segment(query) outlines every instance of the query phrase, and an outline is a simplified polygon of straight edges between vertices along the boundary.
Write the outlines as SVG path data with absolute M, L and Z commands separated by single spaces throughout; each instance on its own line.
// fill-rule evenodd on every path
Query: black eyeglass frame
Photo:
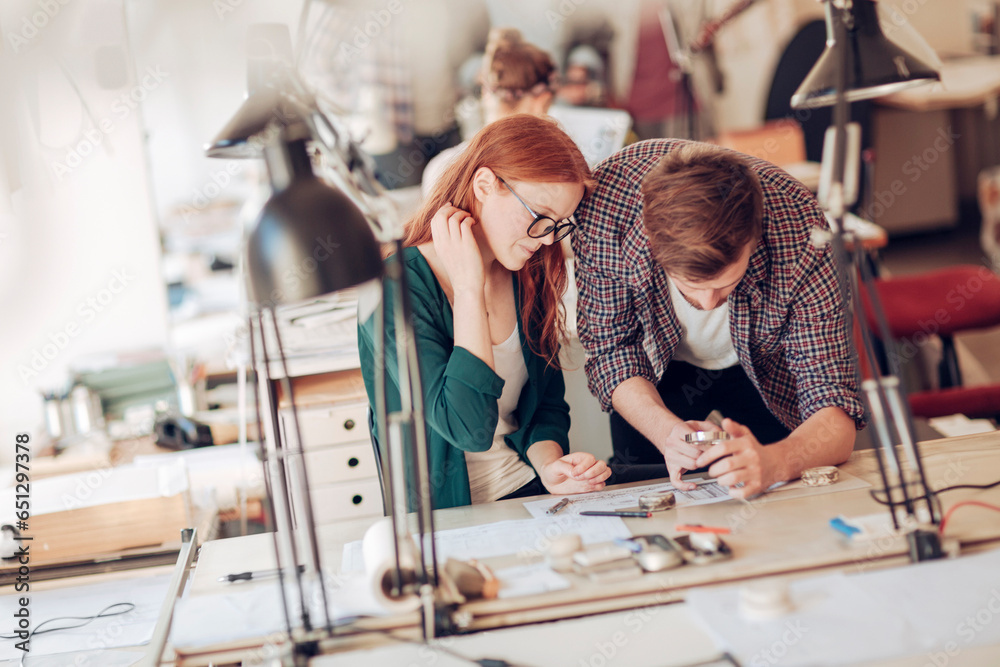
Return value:
M 549 216 L 541 215 L 537 213 L 529 206 L 525 202 L 504 179 L 497 176 L 498 179 L 533 217 L 533 221 L 529 226 L 527 232 L 528 236 L 532 238 L 543 238 L 551 233 L 556 233 L 553 242 L 557 242 L 567 237 L 576 228 L 576 223 L 568 218 L 559 224 Z M 552 224 L 543 233 L 533 233 L 534 229 L 539 222 L 545 220 Z

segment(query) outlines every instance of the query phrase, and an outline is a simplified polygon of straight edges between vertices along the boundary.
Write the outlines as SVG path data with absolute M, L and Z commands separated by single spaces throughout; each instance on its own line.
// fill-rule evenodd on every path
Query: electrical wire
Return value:
M 79 628 L 84 626 L 97 619 L 120 615 L 128 613 L 135 609 L 135 604 L 127 602 L 120 602 L 108 606 L 103 609 L 94 616 L 82 617 L 67 616 L 48 619 L 40 623 L 29 633 L 28 640 L 33 636 L 46 633 Z M 42 630 L 41 628 L 47 624 L 65 620 L 76 621 L 81 621 L 76 624 L 50 628 Z M 15 639 L 21 636 L 17 634 L 11 635 L 0 635 L 0 639 Z M 124 609 L 110 613 L 105 613 L 116 607 L 127 607 Z
M 30 642 L 31 638 L 36 635 L 84 627 L 96 619 L 116 616 L 129 613 L 135 609 L 135 604 L 128 602 L 119 602 L 106 607 L 93 616 L 79 617 L 70 616 L 56 617 L 43 621 L 30 631 L 25 641 Z M 43 629 L 45 625 L 60 621 L 77 621 L 73 624 Z M 0 635 L 0 639 L 8 640 L 21 638 L 19 634 Z M 23 666 L 27 651 L 22 653 L 19 665 Z M 125 607 L 119 611 L 109 612 L 117 607 Z
M 439 643 L 427 644 L 421 641 L 394 635 L 388 635 L 389 638 L 402 643 L 425 646 L 431 649 L 479 667 L 517 667 L 517 666 L 502 659 L 494 659 L 488 658 L 474 659 L 457 652 Z
M 389 634 L 389 638 L 399 642 L 428 647 L 479 667 L 524 667 L 523 665 L 512 663 L 502 659 L 486 658 L 475 659 L 468 657 L 440 644 L 426 644 L 421 641 Z M 722 664 L 728 664 L 739 667 L 739 663 L 730 653 L 726 652 L 716 658 L 695 663 L 686 664 L 685 667 L 712 667 Z
M 978 506 L 1000 512 L 1000 506 L 995 505 L 979 501 L 971 500 L 958 502 L 950 508 L 944 516 L 939 527 L 939 534 L 943 535 L 948 520 L 953 513 L 959 508 L 963 506 Z
M 962 484 L 949 486 L 933 491 L 932 494 L 935 495 L 958 489 L 967 489 L 984 490 L 1000 486 L 1000 480 L 992 483 L 979 485 L 980 484 Z M 883 505 L 889 505 L 890 503 L 884 499 L 879 497 L 877 491 L 873 489 L 868 492 L 874 501 Z
M 973 489 L 979 489 L 979 490 L 992 488 L 1000 485 L 1000 480 L 989 484 L 978 485 L 976 484 L 962 484 L 945 487 L 935 492 L 936 493 L 940 493 L 951 490 L 964 488 Z

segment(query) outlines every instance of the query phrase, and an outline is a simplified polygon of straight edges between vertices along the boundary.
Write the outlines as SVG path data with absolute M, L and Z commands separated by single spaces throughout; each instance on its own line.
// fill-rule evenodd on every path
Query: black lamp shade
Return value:
M 271 197 L 263 208 L 255 228 L 248 238 L 246 268 L 250 280 L 251 296 L 258 307 L 267 308 L 317 297 L 365 282 L 381 275 L 383 268 L 379 245 L 362 213 L 347 196 L 312 176 L 298 176 L 288 187 Z
M 827 47 L 792 98 L 792 107 L 797 109 L 829 106 L 834 104 L 838 68 L 840 64 L 840 49 L 847 48 L 847 68 L 845 80 L 846 100 L 852 102 L 890 94 L 909 87 L 939 80 L 940 76 L 936 69 L 886 38 L 879 24 L 876 3 L 871 0 L 854 0 L 851 12 L 853 26 L 847 25 L 847 37 L 844 44 L 835 43 L 832 21 L 842 19 L 842 11 L 827 5 L 826 15 L 827 31 Z

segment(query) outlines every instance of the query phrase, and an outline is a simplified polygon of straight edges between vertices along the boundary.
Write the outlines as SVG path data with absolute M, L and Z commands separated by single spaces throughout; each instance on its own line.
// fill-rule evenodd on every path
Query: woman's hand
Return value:
M 538 474 L 544 486 L 551 494 L 560 495 L 582 493 L 601 490 L 605 487 L 605 480 L 611 475 L 611 471 L 604 461 L 596 459 L 592 454 L 585 452 L 574 452 L 551 461 L 537 469 Z
M 448 203 L 437 211 L 432 219 L 431 224 L 434 251 L 446 270 L 454 293 L 471 292 L 481 296 L 485 286 L 485 275 L 482 257 L 472 230 L 477 221 L 467 212 Z

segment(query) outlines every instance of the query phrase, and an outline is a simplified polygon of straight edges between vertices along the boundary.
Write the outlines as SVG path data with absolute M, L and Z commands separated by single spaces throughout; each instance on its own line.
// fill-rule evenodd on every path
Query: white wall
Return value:
M 100 87 L 94 75 L 94 49 L 103 44 L 121 43 L 115 3 L 51 3 L 58 11 L 49 16 L 34 2 L 4 3 L 0 16 L 5 39 L 3 95 L 7 119 L 17 131 L 6 133 L 3 157 L 7 167 L 0 191 L 0 206 L 5 212 L 0 227 L 0 342 L 4 362 L 0 368 L 0 437 L 0 460 L 10 460 L 14 431 L 42 432 L 40 390 L 63 382 L 69 365 L 90 354 L 163 346 L 166 336 L 165 294 L 159 271 L 158 241 L 151 215 L 141 141 L 139 109 L 127 96 L 155 95 L 155 82 L 148 79 L 146 89 L 131 75 L 113 88 Z
M 0 463 L 12 460 L 14 432 L 43 433 L 41 391 L 64 383 L 69 368 L 92 355 L 165 348 L 168 342 L 166 296 L 160 268 L 160 247 L 144 141 L 147 128 L 160 140 L 172 141 L 151 169 L 168 183 L 160 191 L 180 201 L 211 174 L 199 150 L 241 103 L 246 79 L 243 41 L 249 21 L 285 19 L 296 14 L 301 4 L 257 0 L 177 1 L 95 0 L 59 1 L 7 0 L 0 6 L 0 31 L 5 42 L 0 67 L 3 101 L 0 111 L 0 333 L 0 433 Z M 137 19 L 131 44 L 139 66 L 132 68 L 122 4 Z M 169 100 L 177 113 L 142 116 L 144 104 L 161 111 Z M 190 55 L 208 50 L 212 57 L 200 61 Z

